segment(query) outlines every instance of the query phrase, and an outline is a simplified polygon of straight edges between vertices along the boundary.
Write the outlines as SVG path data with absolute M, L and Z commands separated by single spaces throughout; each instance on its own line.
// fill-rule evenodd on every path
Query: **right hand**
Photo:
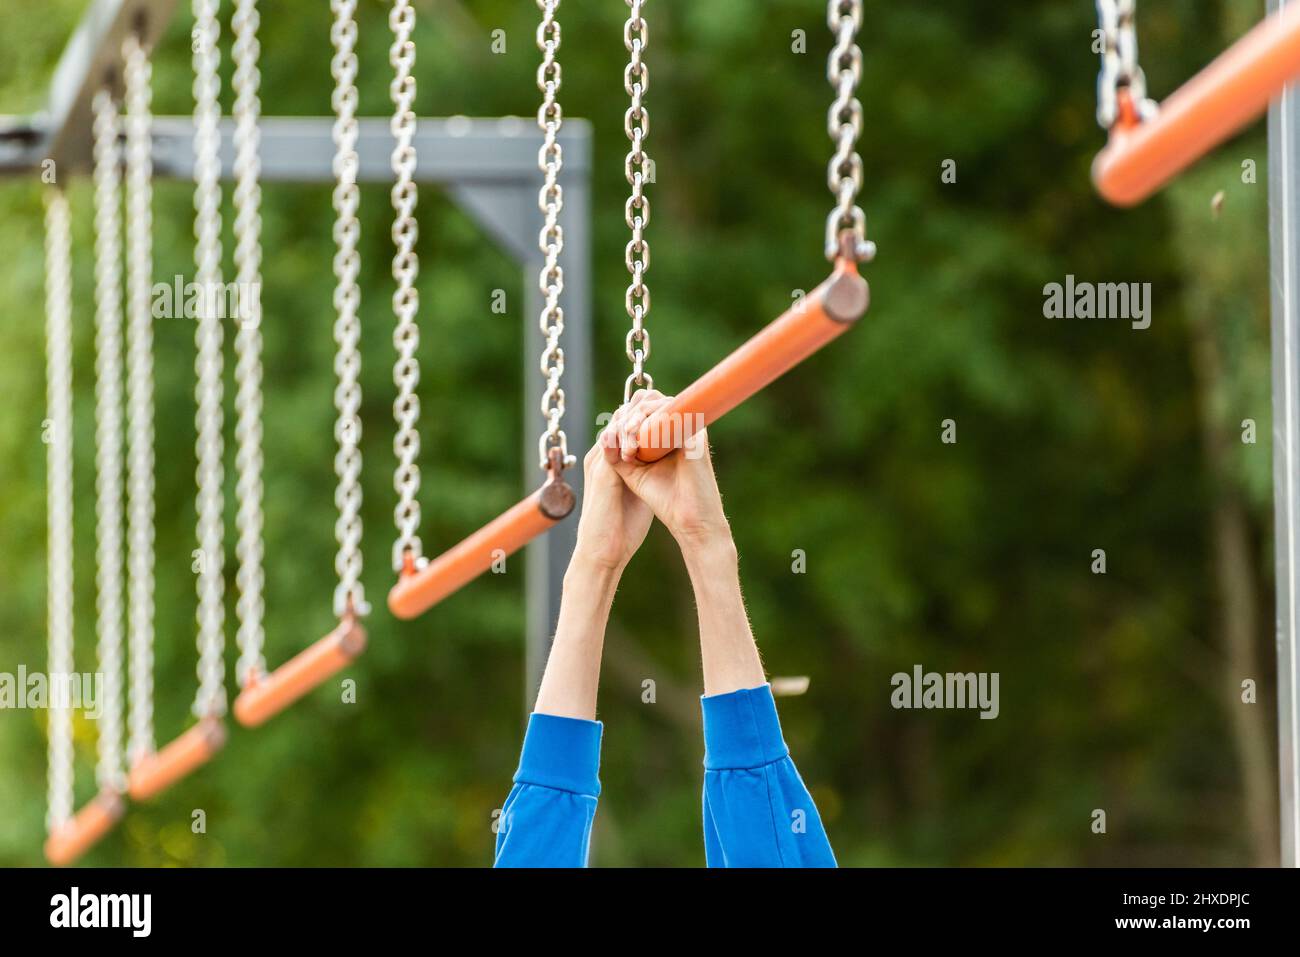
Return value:
M 645 503 L 683 546 L 704 544 L 721 540 L 730 541 L 731 535 L 711 462 L 707 433 L 703 428 L 692 438 L 690 448 L 678 450 L 653 463 L 642 463 L 637 459 L 639 431 L 645 420 L 668 404 L 672 399 L 652 389 L 637 391 L 628 403 L 617 410 L 601 437 L 605 459 L 635 495 Z

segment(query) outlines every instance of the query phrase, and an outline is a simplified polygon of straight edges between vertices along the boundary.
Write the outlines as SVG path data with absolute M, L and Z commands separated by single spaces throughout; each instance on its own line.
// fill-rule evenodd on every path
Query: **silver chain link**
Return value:
M 1119 119 L 1119 98 L 1121 90 L 1127 89 L 1140 120 L 1150 119 L 1158 110 L 1158 105 L 1147 96 L 1145 75 L 1138 62 L 1135 16 L 1136 0 L 1096 0 L 1100 28 L 1102 33 L 1101 67 L 1098 78 L 1098 96 L 1097 119 L 1100 126 L 1109 131 Z
M 199 314 L 196 329 L 196 431 L 197 537 L 200 553 L 197 581 L 198 667 L 199 686 L 193 709 L 197 717 L 220 717 L 226 710 L 224 661 L 223 482 L 222 346 L 224 333 L 216 299 L 222 292 L 220 149 L 219 0 L 193 0 L 195 23 L 192 49 L 194 106 L 196 279 L 199 290 Z
M 865 239 L 866 227 L 865 214 L 856 201 L 863 179 L 863 163 L 856 144 L 862 132 L 862 106 L 856 95 L 862 72 L 862 53 L 856 38 L 862 19 L 862 0 L 828 0 L 827 22 L 835 40 L 828 58 L 827 79 L 836 93 L 828 112 L 828 133 L 835 146 L 828 168 L 828 187 L 836 202 L 827 219 L 825 234 L 825 256 L 832 260 L 849 252 L 857 261 L 869 261 L 875 256 L 875 244 Z M 841 243 L 841 235 L 847 231 L 852 236 L 852 250 L 846 250 Z
M 390 124 L 395 143 L 391 158 L 395 181 L 390 193 L 393 210 L 392 239 L 395 249 L 391 270 L 396 284 L 392 302 L 396 321 L 393 338 L 397 355 L 393 375 L 397 391 L 393 409 L 396 424 L 394 488 L 399 498 L 393 514 L 397 531 L 392 557 L 394 571 L 401 571 L 406 555 L 418 560 L 423 551 L 419 531 L 421 516 L 419 501 L 420 402 L 417 390 L 420 376 L 417 278 L 420 263 L 415 248 L 419 233 L 415 212 L 419 194 L 414 178 L 417 160 L 414 142 L 417 121 L 414 109 L 416 82 L 413 72 L 416 50 L 411 38 L 416 16 L 409 0 L 395 0 L 388 19 L 394 39 L 388 56 L 394 72 L 389 91 L 395 109 Z
M 632 189 L 625 206 L 625 221 L 632 235 L 625 249 L 625 263 L 631 277 L 625 296 L 625 306 L 632 325 L 626 338 L 626 352 L 633 370 L 625 382 L 625 401 L 629 400 L 635 387 L 653 388 L 653 378 L 643 367 L 651 352 L 651 340 L 644 322 L 650 310 L 650 291 L 643 278 L 650 264 L 650 251 L 644 232 L 650 217 L 650 206 L 644 190 L 650 178 L 650 160 L 644 148 L 644 139 L 648 134 L 649 118 L 643 99 L 648 90 L 648 69 L 643 57 L 648 41 L 647 25 L 642 13 L 643 0 L 625 0 L 630 9 L 624 28 L 624 42 L 630 58 L 624 72 L 624 87 L 631 100 L 624 118 L 624 131 L 631 145 L 625 159 L 625 177 Z
M 355 0 L 330 0 L 333 14 L 331 74 L 336 82 L 331 100 L 336 117 L 333 129 L 335 186 L 332 197 L 336 218 L 333 231 L 336 248 L 333 264 L 336 282 L 333 300 L 336 313 L 334 336 L 337 346 L 334 366 L 337 378 L 334 399 L 337 412 L 335 469 L 338 481 L 335 498 L 338 514 L 335 531 L 339 547 L 335 563 L 339 580 L 334 599 L 335 613 L 340 617 L 350 612 L 363 616 L 368 611 L 360 578 L 362 525 L 360 515 L 362 493 L 359 481 L 362 463 L 360 448 L 361 428 L 360 418 L 359 290 L 357 279 L 361 260 L 357 249 L 360 233 L 357 211 L 359 205 L 356 109 L 358 105 Z
M 232 22 L 234 149 L 234 261 L 242 311 L 235 336 L 236 484 L 237 631 L 236 640 L 240 653 L 236 666 L 236 678 L 241 687 L 266 670 L 263 654 L 264 628 L 262 393 L 261 202 L 259 146 L 260 86 L 258 26 L 260 21 L 256 0 L 235 0 Z
M 565 409 L 565 395 L 562 385 L 564 357 L 561 341 L 564 325 L 564 317 L 560 299 L 563 289 L 563 270 L 559 263 L 563 248 L 563 234 L 559 219 L 563 206 L 562 186 L 558 182 L 563 163 L 562 148 L 558 138 L 563 119 L 561 107 L 557 99 L 561 84 L 561 67 L 556 57 L 561 41 L 561 28 L 555 16 L 561 0 L 537 0 L 542 16 L 535 39 L 543 57 L 537 72 L 537 84 L 544 97 L 536 118 L 544 136 L 537 163 L 544 179 L 538 195 L 539 210 L 544 214 L 544 224 L 539 236 L 539 248 L 545 258 L 537 280 L 544 300 L 539 319 L 539 326 L 546 343 L 540 358 L 540 370 L 547 382 L 540 408 L 547 425 L 539 439 L 539 468 L 549 468 L 551 448 L 558 449 L 562 467 L 569 467 L 576 460 L 568 453 L 566 433 L 560 428 Z
M 96 776 L 101 791 L 121 792 L 124 788 L 122 705 L 123 582 L 123 422 L 122 253 L 120 120 L 117 103 L 109 89 L 100 89 L 93 99 L 95 226 L 95 313 L 96 509 L 97 659 L 103 683 Z
M 152 292 L 151 84 L 152 71 L 148 52 L 133 32 L 123 42 L 126 143 L 127 259 L 127 504 L 128 516 L 127 535 L 129 670 L 130 683 L 128 761 L 132 765 L 154 751 L 153 704 L 154 587 L 154 441 Z
M 45 243 L 47 399 L 47 515 L 48 561 L 47 578 L 48 676 L 52 693 L 55 681 L 62 683 L 73 671 L 73 513 L 71 305 L 71 242 L 67 199 L 61 189 L 51 189 L 46 196 Z M 52 832 L 72 817 L 74 800 L 73 729 L 70 700 L 52 695 L 48 711 L 48 747 L 47 830 Z

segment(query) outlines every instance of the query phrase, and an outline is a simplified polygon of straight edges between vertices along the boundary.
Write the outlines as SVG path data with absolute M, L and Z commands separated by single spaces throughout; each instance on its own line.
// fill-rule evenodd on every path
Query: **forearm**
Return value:
M 737 552 L 729 531 L 709 535 L 701 539 L 679 540 L 696 599 L 705 695 L 722 694 L 763 685 L 766 679 L 744 606 L 739 580 Z
M 537 713 L 590 720 L 595 719 L 599 673 L 606 627 L 620 572 L 587 559 L 579 549 L 575 554 L 565 575 L 556 632 L 534 708 Z
M 598 678 L 606 624 L 620 571 L 590 560 L 586 551 L 579 546 L 566 572 L 556 633 L 527 732 L 514 785 L 502 810 L 496 845 L 496 867 L 585 867 L 599 790 L 598 774 L 601 726 L 595 719 Z

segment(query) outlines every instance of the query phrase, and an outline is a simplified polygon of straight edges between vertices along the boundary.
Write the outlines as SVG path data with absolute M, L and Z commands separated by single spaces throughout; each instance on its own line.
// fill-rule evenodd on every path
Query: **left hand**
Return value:
M 621 572 L 643 541 L 654 517 L 651 509 L 630 490 L 609 461 L 605 448 L 610 439 L 605 431 L 584 457 L 584 490 L 574 558 L 588 561 L 600 569 Z

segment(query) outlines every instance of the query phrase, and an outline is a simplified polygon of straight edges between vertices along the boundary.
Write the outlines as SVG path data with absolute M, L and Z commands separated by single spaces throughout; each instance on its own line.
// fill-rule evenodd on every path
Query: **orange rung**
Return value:
M 549 481 L 540 489 L 423 567 L 408 566 L 389 593 L 388 604 L 390 610 L 397 618 L 410 619 L 422 613 L 490 568 L 498 553 L 509 556 L 554 525 L 573 509 L 574 497 L 571 488 L 560 479 Z
M 326 681 L 354 660 L 365 648 L 367 637 L 365 630 L 354 616 L 346 615 L 335 629 L 267 675 L 253 678 L 234 702 L 233 711 L 239 723 L 249 728 L 260 725 Z
M 1156 116 L 1137 124 L 1132 116 L 1116 124 L 1105 147 L 1094 160 L 1092 174 L 1097 189 L 1104 198 L 1115 205 L 1131 206 L 1145 199 L 1180 172 L 1257 117 L 1294 77 L 1300 74 L 1300 5 L 1292 5 L 1264 19 L 1163 102 Z
M 128 793 L 134 800 L 145 800 L 154 796 L 205 763 L 224 745 L 226 736 L 222 722 L 216 718 L 204 718 L 162 749 L 141 759 L 131 770 L 128 779 Z
M 832 276 L 677 395 L 667 406 L 650 417 L 640 428 L 638 458 L 644 462 L 658 461 L 675 448 L 682 447 L 690 437 L 747 399 L 845 331 L 867 310 L 870 289 L 852 260 L 839 259 Z
M 45 843 L 44 853 L 50 864 L 56 866 L 65 866 L 74 862 L 102 838 L 123 815 L 125 805 L 120 796 L 109 791 L 101 791 L 96 797 L 72 817 L 54 830 Z

